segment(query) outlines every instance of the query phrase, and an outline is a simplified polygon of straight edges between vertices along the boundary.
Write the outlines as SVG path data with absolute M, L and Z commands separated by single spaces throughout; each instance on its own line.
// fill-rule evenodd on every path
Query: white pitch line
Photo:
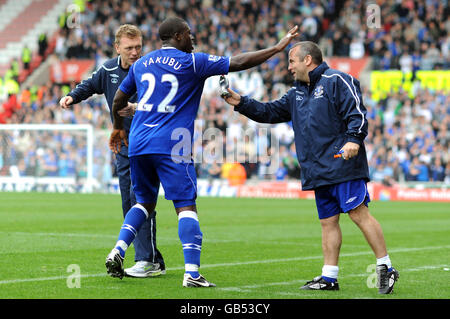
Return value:
M 450 267 L 447 265 L 429 265 L 427 266 L 422 266 L 414 268 L 404 269 L 401 270 L 401 272 L 410 272 L 421 271 L 429 269 L 434 269 Z M 371 273 L 366 272 L 368 273 L 358 274 L 351 274 L 343 276 L 344 277 L 362 277 L 369 276 Z
M 71 238 L 95 238 L 116 239 L 118 235 L 97 234 L 75 233 L 63 233 L 41 232 L 16 232 L 0 231 L 0 234 L 27 236 L 42 236 Z M 280 240 L 276 241 L 271 241 L 270 244 L 283 245 L 306 246 L 321 246 L 321 242 L 315 243 L 302 243 L 300 238 L 299 241 L 284 241 Z M 240 239 L 218 239 L 203 237 L 203 243 L 223 243 L 244 242 Z M 170 237 L 158 236 L 158 241 L 180 242 L 177 236 Z M 346 247 L 367 247 L 367 245 L 361 244 L 357 245 L 353 244 L 346 244 Z M 248 240 L 245 242 L 250 242 L 253 240 Z
M 287 282 L 274 282 L 261 284 L 255 285 L 251 285 L 232 287 L 220 287 L 216 289 L 227 291 L 230 291 L 245 292 L 251 289 L 261 288 L 263 287 L 276 286 L 289 285 L 303 283 L 307 281 L 308 280 L 301 279 L 297 279 L 299 280 L 295 280 Z
M 99 238 L 115 238 L 118 236 L 99 234 L 93 234 L 73 233 L 49 233 L 29 232 L 14 232 L 0 231 L 0 234 L 22 235 L 41 236 L 51 236 L 72 237 L 83 237 L 90 238 L 94 237 Z
M 321 259 L 323 258 L 322 254 L 317 256 L 313 256 L 297 257 L 278 259 L 259 260 L 242 262 L 228 263 L 207 264 L 201 266 L 202 269 L 209 268 L 226 267 L 230 267 L 248 265 L 256 264 L 279 263 L 297 261 L 308 260 Z M 67 276 L 55 276 L 53 277 L 29 278 L 22 279 L 18 279 L 6 280 L 0 281 L 0 285 L 3 284 L 10 284 L 26 282 L 45 281 L 58 280 L 62 280 L 67 279 Z M 434 246 L 415 248 L 405 248 L 393 249 L 388 252 L 390 253 L 397 253 L 418 251 L 427 250 L 433 250 L 446 249 L 450 248 L 450 245 L 444 246 Z M 350 257 L 373 254 L 373 251 L 367 251 L 363 252 L 348 253 L 342 254 L 341 253 L 340 257 Z M 92 274 L 80 275 L 80 277 L 86 278 L 93 277 L 97 277 L 106 276 L 106 273 Z M 179 267 L 167 268 L 166 271 L 184 270 L 184 265 Z
M 0 231 L 0 234 L 27 236 L 41 236 L 58 237 L 58 236 L 66 238 L 74 237 L 75 238 L 100 238 L 113 239 L 117 239 L 117 235 L 97 234 L 73 233 L 61 233 L 39 232 L 16 232 Z M 203 242 L 214 243 L 239 242 L 242 242 L 242 240 L 234 239 L 212 239 L 204 238 Z M 174 241 L 179 242 L 179 240 L 176 236 L 172 237 L 166 237 L 158 236 L 158 240 L 167 241 Z
M 303 298 L 308 297 L 313 297 L 317 298 L 318 295 L 316 294 L 307 294 L 303 293 L 304 289 L 301 293 L 300 291 L 296 293 L 288 292 L 280 291 L 282 292 L 277 292 L 273 293 L 276 295 L 287 296 L 295 296 Z
M 47 281 L 68 279 L 66 278 L 69 276 L 55 276 L 53 277 L 30 278 L 0 281 L 0 284 L 5 284 L 29 282 Z M 80 278 L 96 277 L 100 277 L 108 275 L 106 273 L 102 274 L 92 274 L 80 275 Z

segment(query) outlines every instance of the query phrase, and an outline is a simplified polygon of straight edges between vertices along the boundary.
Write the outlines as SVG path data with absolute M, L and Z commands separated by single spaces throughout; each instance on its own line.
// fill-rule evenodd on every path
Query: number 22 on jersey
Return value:
M 175 75 L 168 73 L 162 75 L 161 79 L 161 83 L 165 82 L 169 82 L 171 86 L 168 93 L 160 103 L 157 108 L 157 112 L 168 113 L 174 112 L 176 105 L 170 105 L 171 102 L 176 95 L 179 85 L 178 81 Z M 142 111 L 151 112 L 154 105 L 147 103 L 154 92 L 156 81 L 155 76 L 151 73 L 144 73 L 141 78 L 141 82 L 147 81 L 148 85 L 147 89 L 138 104 L 137 109 L 138 111 Z

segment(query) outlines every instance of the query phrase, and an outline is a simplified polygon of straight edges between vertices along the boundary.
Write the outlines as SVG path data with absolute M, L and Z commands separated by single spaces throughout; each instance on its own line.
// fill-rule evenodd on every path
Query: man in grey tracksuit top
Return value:
M 91 77 L 77 85 L 68 95 L 62 98 L 60 102 L 61 107 L 67 108 L 82 101 L 87 99 L 94 94 L 104 94 L 106 98 L 112 120 L 112 108 L 114 96 L 119 86 L 128 73 L 129 68 L 135 61 L 141 57 L 142 43 L 142 37 L 141 33 L 137 27 L 126 24 L 120 27 L 116 33 L 115 49 L 119 56 L 108 60 L 95 71 Z M 134 277 L 146 277 L 157 276 L 165 272 L 165 265 L 164 260 L 156 245 L 156 211 L 154 211 L 145 222 L 139 231 L 133 243 L 135 248 L 135 257 L 136 265 L 125 270 L 126 275 Z M 122 202 L 122 208 L 124 217 L 131 207 L 137 204 L 131 183 L 129 158 L 128 158 L 128 146 L 122 145 L 120 153 L 116 154 L 116 169 L 119 180 L 119 185 Z M 131 96 L 129 106 L 123 115 L 132 115 L 133 111 L 133 103 L 136 102 L 137 96 Z M 124 127 L 127 133 L 129 133 L 132 117 L 128 116 L 124 118 Z

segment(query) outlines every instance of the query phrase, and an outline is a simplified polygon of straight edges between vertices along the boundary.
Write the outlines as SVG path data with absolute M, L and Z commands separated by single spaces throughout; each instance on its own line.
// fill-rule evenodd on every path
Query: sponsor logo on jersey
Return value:
M 208 60 L 214 62 L 218 62 L 216 61 L 220 60 L 221 57 L 219 56 L 213 55 L 209 55 Z

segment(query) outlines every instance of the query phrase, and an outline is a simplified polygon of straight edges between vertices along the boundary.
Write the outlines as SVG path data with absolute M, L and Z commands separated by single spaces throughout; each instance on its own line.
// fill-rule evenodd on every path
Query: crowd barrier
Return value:
M 290 181 L 283 181 L 279 182 L 275 181 L 263 181 L 237 186 L 229 187 L 227 181 L 219 181 L 211 182 L 198 180 L 198 196 L 227 196 L 242 197 L 300 199 L 314 199 L 314 192 L 302 190 L 300 182 Z M 368 189 L 371 199 L 374 200 L 411 201 L 450 202 L 450 186 L 438 188 L 429 188 L 422 184 L 417 185 L 413 188 L 405 186 L 386 186 L 382 184 L 373 182 L 368 182 Z
M 199 197 L 230 197 L 253 198 L 273 198 L 296 199 L 314 199 L 314 192 L 302 190 L 301 183 L 296 181 L 248 181 L 245 185 L 230 186 L 227 180 L 217 179 L 211 180 L 199 179 L 197 183 L 197 193 Z M 0 177 L 0 193 L 17 192 L 28 192 L 83 193 L 99 192 L 108 193 L 119 193 L 118 181 L 116 177 L 107 185 L 102 185 L 97 182 L 86 183 L 86 179 L 65 178 L 55 177 L 51 178 L 45 177 L 22 177 L 18 178 L 10 177 Z M 399 185 L 395 186 L 386 186 L 380 183 L 370 182 L 368 185 L 368 190 L 372 200 L 393 201 L 419 201 L 442 202 L 450 202 L 450 185 L 444 185 L 441 187 L 428 187 L 427 184 L 418 184 L 413 187 L 408 187 Z M 164 189 L 160 186 L 160 195 L 164 195 Z

